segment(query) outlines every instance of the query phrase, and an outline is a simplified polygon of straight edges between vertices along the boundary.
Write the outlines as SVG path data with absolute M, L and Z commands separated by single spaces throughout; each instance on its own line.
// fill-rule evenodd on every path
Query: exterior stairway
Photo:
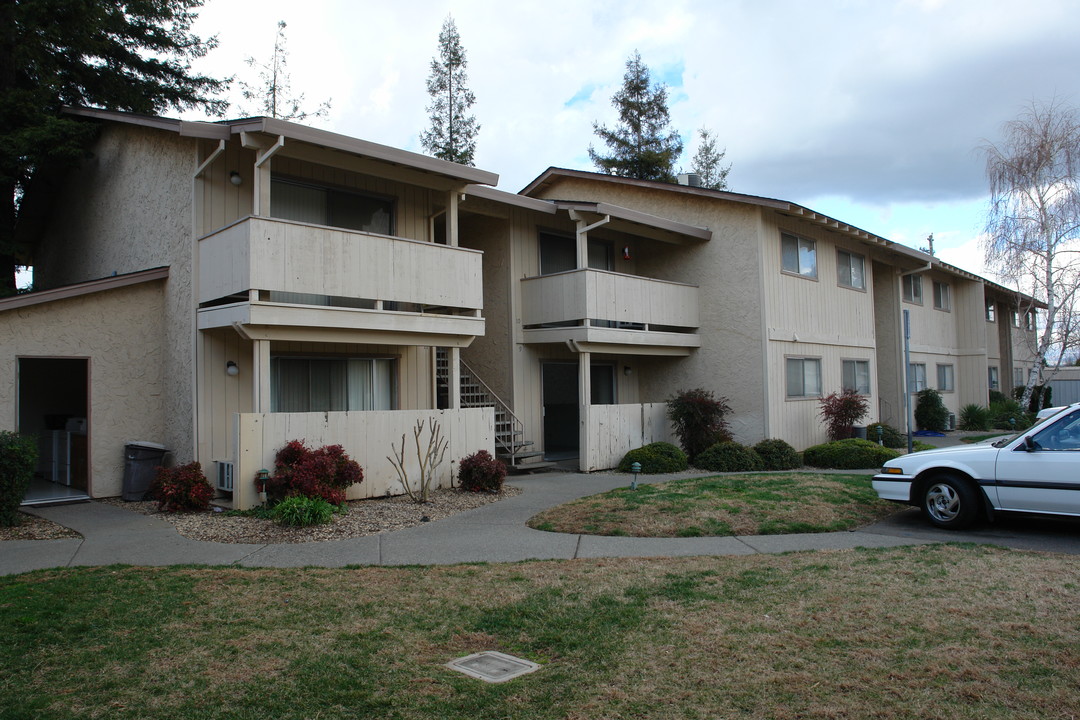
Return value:
M 467 364 L 461 361 L 460 406 L 464 408 L 491 407 L 495 408 L 495 438 L 496 456 L 505 463 L 509 473 L 525 473 L 553 467 L 555 463 L 543 460 L 543 452 L 530 449 L 534 443 L 524 438 L 524 426 L 508 407 L 477 375 Z M 438 349 L 436 356 L 436 378 L 439 398 L 448 397 L 449 375 L 448 355 L 444 349 Z

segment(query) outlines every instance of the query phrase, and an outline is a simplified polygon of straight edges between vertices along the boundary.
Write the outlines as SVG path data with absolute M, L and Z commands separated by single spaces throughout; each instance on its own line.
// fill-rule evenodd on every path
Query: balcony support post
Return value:
M 590 459 L 590 440 L 589 436 L 591 396 L 591 352 L 579 352 L 579 469 L 584 472 L 588 472 Z
M 251 343 L 253 348 L 252 361 L 252 370 L 253 394 L 252 399 L 253 411 L 257 413 L 266 413 L 271 411 L 270 352 L 270 340 L 255 340 Z
M 461 408 L 461 371 L 460 348 L 456 347 L 448 348 L 448 400 L 449 408 L 456 410 Z
M 451 247 L 457 247 L 459 244 L 459 234 L 458 230 L 459 216 L 458 208 L 459 198 L 459 190 L 453 189 L 448 192 L 446 219 L 446 244 Z

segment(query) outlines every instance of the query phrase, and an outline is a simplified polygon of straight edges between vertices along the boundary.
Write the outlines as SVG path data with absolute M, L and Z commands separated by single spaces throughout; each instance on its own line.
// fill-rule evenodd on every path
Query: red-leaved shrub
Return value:
M 158 467 L 156 479 L 150 494 L 158 503 L 158 510 L 169 512 L 203 510 L 207 509 L 214 494 L 214 490 L 203 473 L 199 462 L 192 462 L 188 464 L 172 468 Z
M 336 505 L 344 502 L 347 488 L 363 480 L 363 469 L 345 453 L 341 445 L 331 445 L 312 450 L 303 441 L 295 440 L 286 444 L 276 455 L 274 472 L 266 482 L 266 491 L 269 502 L 275 503 L 287 497 L 299 496 L 322 499 Z
M 481 450 L 462 459 L 459 463 L 459 477 L 460 487 L 465 491 L 496 493 L 500 492 L 507 472 L 505 464 L 492 456 L 485 450 Z

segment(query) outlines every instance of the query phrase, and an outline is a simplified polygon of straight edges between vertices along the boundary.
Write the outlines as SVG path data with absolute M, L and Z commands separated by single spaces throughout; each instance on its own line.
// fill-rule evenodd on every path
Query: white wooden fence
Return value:
M 364 480 L 347 491 L 348 499 L 405 494 L 397 473 L 387 456 L 395 457 L 392 446 L 400 451 L 404 434 L 406 468 L 414 488 L 418 488 L 419 468 L 414 437 L 417 420 L 423 422 L 424 428 L 420 438 L 422 449 L 426 448 L 429 419 L 435 418 L 449 444 L 443 463 L 438 467 L 437 482 L 438 487 L 449 487 L 457 472 L 457 463 L 464 457 L 482 449 L 494 454 L 494 414 L 492 408 L 471 408 L 456 410 L 420 410 L 298 413 L 243 413 L 236 416 L 236 437 L 235 486 L 232 503 L 235 509 L 248 509 L 260 503 L 254 482 L 258 471 L 264 468 L 272 472 L 277 451 L 290 440 L 303 440 L 311 448 L 339 444 L 363 468 Z
M 651 403 L 649 404 L 591 405 L 588 410 L 588 430 L 587 447 L 583 455 L 583 470 L 590 471 L 615 468 L 628 451 L 656 441 L 671 442 L 673 436 L 667 416 L 667 403 Z

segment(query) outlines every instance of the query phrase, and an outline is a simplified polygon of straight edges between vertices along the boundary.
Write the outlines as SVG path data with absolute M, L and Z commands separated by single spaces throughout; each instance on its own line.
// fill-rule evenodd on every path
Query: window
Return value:
M 1013 327 L 1019 328 L 1020 326 L 1019 315 L 1019 311 L 1014 308 L 1011 312 L 1011 323 Z
M 988 369 L 988 385 L 990 390 L 999 390 L 1000 388 L 998 368 L 991 365 Z
M 865 290 L 864 261 L 863 257 L 844 250 L 838 250 L 837 260 L 838 266 L 838 281 L 841 286 Z
M 950 286 L 948 284 L 935 281 L 933 283 L 933 297 L 935 309 L 947 311 L 951 310 Z
M 927 385 L 926 380 L 926 365 L 922 363 L 910 363 L 908 373 L 908 391 L 914 393 L 926 389 Z
M 783 271 L 813 278 L 817 278 L 816 253 L 816 246 L 814 241 L 788 234 L 783 232 L 781 236 L 782 246 L 782 267 Z
M 786 363 L 787 391 L 787 397 L 791 398 L 812 397 L 821 397 L 821 360 L 816 358 L 787 358 Z
M 913 274 L 903 276 L 902 283 L 903 300 L 911 303 L 922 304 L 923 300 L 921 276 Z
M 1035 329 L 1035 311 L 1029 311 L 1025 313 L 1025 330 L 1031 331 Z
M 951 392 L 955 390 L 954 381 L 954 366 L 950 364 L 937 364 L 937 389 L 942 392 Z
M 277 218 L 388 235 L 393 234 L 393 203 L 391 199 L 362 194 L 339 189 L 301 183 L 279 178 L 271 178 L 271 215 Z
M 986 310 L 985 317 L 987 321 L 992 322 L 996 322 L 996 307 L 994 301 L 986 301 Z
M 384 358 L 308 358 L 274 357 L 271 361 L 271 412 L 308 412 L 370 410 L 391 410 L 397 408 L 397 369 L 395 360 Z
M 869 361 L 865 360 L 844 360 L 842 363 L 842 390 L 853 390 L 859 394 L 870 395 L 870 384 Z
M 1013 386 L 1016 387 L 1025 386 L 1024 375 L 1024 369 L 1020 367 L 1014 367 L 1013 372 Z

